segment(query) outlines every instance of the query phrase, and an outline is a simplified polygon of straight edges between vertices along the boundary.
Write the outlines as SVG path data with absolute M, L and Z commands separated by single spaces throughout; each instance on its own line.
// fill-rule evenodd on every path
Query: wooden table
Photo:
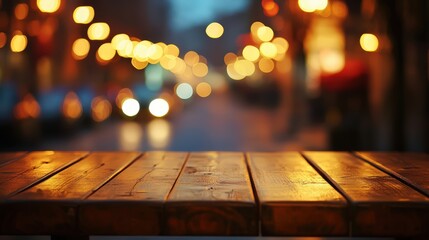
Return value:
M 342 152 L 277 152 L 271 153 L 253 152 L 247 153 L 231 152 L 72 152 L 43 151 L 31 152 L 0 153 L 0 235 L 51 235 L 55 238 L 86 238 L 90 235 L 132 235 L 267 236 L 360 236 L 383 237 L 429 237 L 429 155 L 422 153 Z

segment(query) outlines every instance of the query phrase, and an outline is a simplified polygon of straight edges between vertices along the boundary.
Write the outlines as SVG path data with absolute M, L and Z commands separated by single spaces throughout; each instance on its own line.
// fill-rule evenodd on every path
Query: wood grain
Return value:
M 93 234 L 112 235 L 159 235 L 161 231 L 163 208 L 164 203 L 180 172 L 188 154 L 181 152 L 147 152 L 126 169 L 88 198 L 80 208 L 79 221 L 80 228 L 85 232 Z
M 260 218 L 262 231 L 262 235 L 316 236 L 323 236 L 348 235 L 347 202 L 337 191 L 316 172 L 299 153 L 293 152 L 286 153 L 249 153 L 247 158 L 252 177 L 260 204 Z
M 258 234 L 258 230 L 257 209 L 243 153 L 213 152 L 202 152 L 200 153 L 191 153 L 166 203 L 166 234 L 175 235 L 254 235 Z
M 429 199 L 396 179 L 374 167 L 368 163 L 348 153 L 334 152 L 305 152 L 304 154 L 308 159 L 312 163 L 318 168 L 348 197 L 352 204 L 352 213 L 351 217 L 352 225 L 352 235 L 357 236 L 386 236 L 405 237 L 424 236 L 428 234 L 429 224 L 428 218 L 429 214 L 428 207 Z
M 24 156 L 24 155 L 28 153 L 28 152 L 23 151 L 21 152 L 4 152 L 0 153 L 0 166 L 4 165 L 10 162 L 20 158 Z
M 429 196 L 429 155 L 424 153 L 400 153 L 378 152 L 357 152 L 357 154 L 382 170 L 406 182 L 425 194 L 427 196 Z
M 87 155 L 87 152 L 63 152 L 45 151 L 43 152 L 34 152 L 26 155 L 21 158 L 0 167 L 0 198 L 3 198 L 7 196 L 18 192 L 46 177 L 52 175 L 66 167 L 74 163 L 86 155 Z
M 2 204 L 4 214 L 1 223 L 1 230 L 10 234 L 49 234 L 60 235 L 73 233 L 76 234 L 77 230 L 77 208 L 82 199 L 89 195 L 100 187 L 128 165 L 141 154 L 138 153 L 116 152 L 97 152 L 89 155 L 85 158 L 42 182 L 12 197 Z

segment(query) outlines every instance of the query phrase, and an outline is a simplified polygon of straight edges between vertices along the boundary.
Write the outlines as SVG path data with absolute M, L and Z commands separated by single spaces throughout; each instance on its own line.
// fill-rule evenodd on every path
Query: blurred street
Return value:
M 82 129 L 70 137 L 52 137 L 41 142 L 35 150 L 53 149 L 64 150 L 82 150 L 105 151 L 123 150 L 127 151 L 144 150 L 200 151 L 212 150 L 231 151 L 265 151 L 302 150 L 306 149 L 317 150 L 325 149 L 327 144 L 326 133 L 322 126 L 309 126 L 291 136 L 284 136 L 279 127 L 278 119 L 286 119 L 286 116 L 278 116 L 277 111 L 259 107 L 244 106 L 225 93 L 196 101 L 185 107 L 182 113 L 170 121 L 163 119 L 153 119 L 146 123 L 141 123 L 137 121 L 124 121 L 114 120 L 106 122 L 92 129 Z

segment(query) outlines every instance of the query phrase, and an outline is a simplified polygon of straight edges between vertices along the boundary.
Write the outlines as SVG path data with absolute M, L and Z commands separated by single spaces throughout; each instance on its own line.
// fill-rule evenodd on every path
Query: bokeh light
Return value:
M 90 49 L 90 44 L 88 40 L 83 38 L 78 38 L 80 39 L 75 40 L 72 46 L 72 55 L 74 59 L 79 60 L 86 58 Z
M 373 34 L 367 33 L 365 33 L 361 35 L 360 40 L 360 44 L 363 50 L 369 52 L 374 52 L 378 49 L 379 43 L 378 38 Z
M 268 58 L 272 58 L 276 57 L 277 53 L 277 49 L 276 45 L 270 42 L 265 42 L 260 45 L 260 51 L 263 56 Z
M 172 44 L 168 44 L 164 49 L 164 54 L 167 55 L 171 55 L 177 57 L 179 56 L 180 51 L 178 47 L 176 45 Z
M 129 117 L 133 117 L 137 115 L 139 113 L 140 109 L 140 105 L 138 101 L 136 99 L 132 98 L 128 98 L 124 100 L 121 107 L 122 111 L 125 115 Z
M 336 73 L 340 71 L 344 68 L 345 64 L 345 56 L 343 51 L 331 50 L 324 50 L 319 53 L 319 61 L 321 69 L 323 72 L 332 73 Z
M 120 108 L 121 108 L 124 101 L 129 98 L 133 98 L 134 96 L 133 91 L 128 88 L 124 88 L 120 90 L 117 95 L 116 98 L 115 102 L 117 107 Z
M 86 24 L 90 23 L 93 19 L 95 14 L 94 11 L 93 7 L 89 6 L 80 6 L 76 8 L 73 13 L 73 18 L 76 23 L 81 24 Z
M 278 14 L 279 8 L 278 4 L 273 0 L 262 0 L 262 5 L 264 12 L 265 15 L 269 17 L 272 17 Z
M 99 58 L 105 61 L 109 61 L 115 57 L 116 52 L 111 43 L 105 43 L 101 45 L 97 51 L 97 54 Z
M 112 38 L 111 43 L 113 47 L 117 50 L 124 47 L 124 41 L 129 41 L 130 39 L 128 35 L 123 33 L 119 34 L 117 34 Z
M 98 22 L 90 25 L 87 32 L 89 39 L 94 40 L 102 40 L 106 39 L 109 35 L 110 31 L 110 28 L 108 24 L 103 22 Z
M 193 89 L 191 85 L 187 83 L 181 83 L 179 84 L 178 84 L 175 91 L 177 96 L 182 99 L 188 99 L 192 97 L 193 93 Z
M 289 44 L 287 40 L 281 37 L 277 37 L 272 40 L 272 43 L 275 44 L 278 53 L 283 54 L 288 50 L 289 46 Z
M 209 83 L 205 82 L 200 82 L 196 87 L 196 91 L 197 95 L 204 98 L 209 96 L 211 94 L 212 90 L 212 89 Z
M 246 60 L 253 61 L 253 62 L 258 60 L 260 56 L 260 53 L 258 48 L 254 46 L 250 45 L 248 45 L 243 48 L 242 53 L 243 56 Z
M 132 66 L 136 69 L 139 70 L 145 69 L 148 65 L 149 63 L 146 61 L 140 61 L 137 59 L 136 58 L 132 58 L 131 61 Z
M 102 97 L 95 97 L 91 102 L 91 115 L 92 119 L 96 122 L 100 122 L 104 121 L 110 116 L 112 111 L 112 107 L 109 101 L 106 99 Z
M 325 9 L 326 8 L 328 4 L 328 0 L 298 0 L 298 5 L 302 11 L 307 12 L 314 12 L 317 10 L 321 11 Z
M 206 34 L 211 38 L 219 38 L 223 35 L 224 31 L 224 30 L 223 26 L 219 23 L 215 22 L 211 23 L 206 27 Z
M 208 73 L 208 66 L 204 63 L 200 62 L 194 65 L 193 64 L 192 70 L 193 74 L 198 77 L 205 77 Z
M 199 57 L 198 53 L 197 53 L 194 51 L 188 51 L 184 56 L 184 58 L 183 58 L 187 65 L 192 66 L 198 63 L 199 61 Z
M 235 69 L 234 64 L 235 66 L 235 62 L 233 63 L 231 63 L 227 65 L 227 73 L 230 78 L 234 80 L 241 80 L 245 78 L 247 76 L 238 73 Z
M 236 73 L 243 76 L 248 76 L 252 75 L 255 71 L 255 68 L 254 63 L 245 59 L 238 59 L 234 64 L 234 68 Z
M 148 59 L 151 64 L 155 64 L 159 62 L 160 58 L 163 56 L 163 48 L 158 44 L 152 44 L 148 49 L 148 55 L 149 59 Z
M 27 46 L 27 37 L 19 32 L 17 32 L 12 38 L 10 43 L 11 51 L 14 52 L 20 52 L 24 51 Z
M 14 108 L 14 115 L 16 119 L 21 119 L 32 118 L 34 119 L 39 117 L 40 113 L 40 106 L 36 100 L 31 94 L 27 94 L 22 100 L 23 101 L 18 102 Z
M 258 61 L 258 66 L 261 72 L 265 73 L 269 73 L 272 72 L 275 66 L 274 61 L 268 58 L 261 58 L 259 62 Z
M 149 111 L 153 116 L 158 117 L 162 117 L 166 115 L 169 111 L 169 105 L 167 101 L 161 98 L 157 98 L 157 99 L 152 100 L 149 105 Z
M 37 6 L 41 12 L 50 13 L 56 12 L 59 8 L 61 4 L 61 0 L 37 0 Z
M 28 5 L 25 3 L 20 3 L 16 5 L 14 13 L 16 18 L 16 19 L 21 20 L 25 19 L 27 17 L 29 9 Z
M 230 52 L 228 53 L 224 56 L 224 63 L 227 65 L 233 63 L 237 60 L 237 55 L 233 53 Z
M 262 41 L 266 42 L 271 41 L 272 37 L 273 38 L 274 34 L 273 30 L 270 27 L 266 26 L 262 26 L 260 27 L 259 27 L 256 33 L 258 38 Z
M 62 110 L 63 108 L 63 113 L 66 118 L 73 119 L 77 119 L 80 117 L 81 117 L 83 109 L 82 106 L 81 101 L 80 101 L 78 96 L 73 92 L 68 92 L 64 99 Z

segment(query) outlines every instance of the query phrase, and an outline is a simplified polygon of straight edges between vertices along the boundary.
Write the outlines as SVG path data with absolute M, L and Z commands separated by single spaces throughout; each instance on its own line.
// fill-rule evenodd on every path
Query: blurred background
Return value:
M 35 150 L 174 150 L 191 151 L 214 150 L 239 151 L 324 150 L 370 150 L 429 151 L 429 53 L 428 48 L 429 2 L 425 0 L 136 0 L 123 1 L 103 0 L 0 0 L 0 151 Z

